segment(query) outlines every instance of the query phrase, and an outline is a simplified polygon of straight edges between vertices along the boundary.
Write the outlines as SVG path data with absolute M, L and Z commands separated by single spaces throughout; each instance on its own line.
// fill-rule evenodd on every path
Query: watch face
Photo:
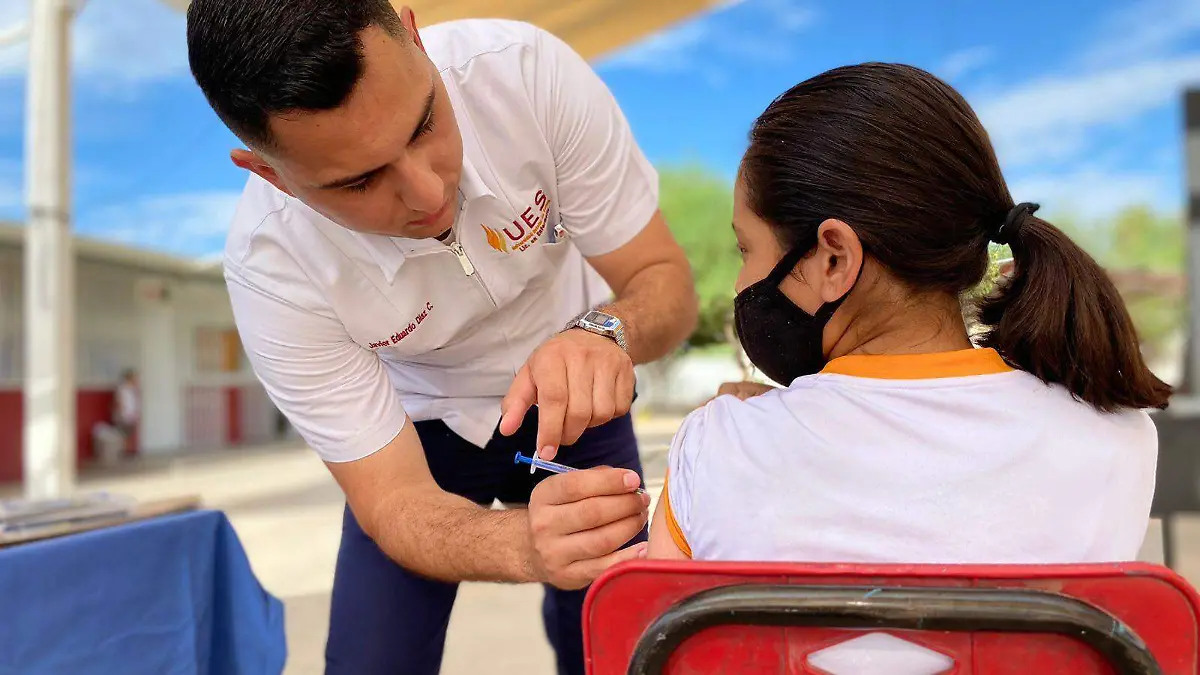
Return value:
M 585 316 L 583 320 L 608 330 L 615 330 L 619 322 L 617 318 L 597 311 L 592 311 Z

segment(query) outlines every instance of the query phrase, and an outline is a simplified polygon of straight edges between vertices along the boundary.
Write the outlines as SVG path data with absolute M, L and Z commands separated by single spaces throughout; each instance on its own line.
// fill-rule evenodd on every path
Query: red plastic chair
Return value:
M 588 670 L 593 675 L 715 673 L 844 675 L 843 670 L 821 670 L 840 644 L 843 658 L 850 640 L 868 636 L 932 654 L 944 664 L 925 672 L 958 675 L 1096 674 L 1195 675 L 1200 671 L 1197 616 L 1200 612 L 1200 597 L 1188 583 L 1167 568 L 1144 564 L 1058 566 L 897 566 L 712 563 L 641 561 L 613 568 L 593 584 L 584 607 L 583 627 Z

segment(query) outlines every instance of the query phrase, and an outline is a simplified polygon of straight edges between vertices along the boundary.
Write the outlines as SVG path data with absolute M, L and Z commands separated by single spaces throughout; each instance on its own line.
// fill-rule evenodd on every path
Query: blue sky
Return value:
M 1200 3 L 1195 0 L 1014 0 L 990 3 L 955 0 L 744 0 L 729 3 L 596 62 L 596 68 L 620 101 L 644 149 L 655 164 L 700 163 L 728 177 L 735 171 L 749 123 L 776 95 L 798 81 L 834 66 L 871 60 L 904 61 L 932 70 L 959 88 L 977 110 L 995 141 L 1015 198 L 1099 219 L 1130 203 L 1149 203 L 1162 210 L 1181 211 L 1184 198 L 1181 92 L 1186 83 L 1200 86 Z M 80 233 L 179 254 L 205 256 L 219 251 L 245 175 L 228 163 L 228 150 L 237 143 L 209 110 L 187 71 L 183 16 L 154 0 L 90 0 L 75 24 L 74 212 Z M 0 49 L 0 219 L 21 220 L 25 46 Z M 0 33 L 28 17 L 25 0 L 0 0 Z

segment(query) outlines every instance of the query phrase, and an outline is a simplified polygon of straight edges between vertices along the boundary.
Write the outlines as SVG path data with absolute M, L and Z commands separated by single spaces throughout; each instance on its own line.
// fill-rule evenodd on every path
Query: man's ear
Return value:
M 289 189 L 285 186 L 277 173 L 262 157 L 247 149 L 236 149 L 231 151 L 230 156 L 233 163 L 239 167 L 255 173 L 289 196 L 294 196 Z
M 409 6 L 405 5 L 398 8 L 398 14 L 405 28 L 409 33 L 417 47 L 423 52 L 425 51 L 419 32 L 415 18 L 415 14 Z

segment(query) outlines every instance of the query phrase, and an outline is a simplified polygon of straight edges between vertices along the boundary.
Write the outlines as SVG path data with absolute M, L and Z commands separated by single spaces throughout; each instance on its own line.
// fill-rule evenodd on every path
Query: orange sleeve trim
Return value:
M 668 480 L 664 481 L 664 485 L 660 499 L 665 510 L 665 516 L 668 530 L 676 546 L 689 558 L 693 557 L 691 548 L 686 538 L 673 513 L 670 502 L 668 489 L 669 475 Z

